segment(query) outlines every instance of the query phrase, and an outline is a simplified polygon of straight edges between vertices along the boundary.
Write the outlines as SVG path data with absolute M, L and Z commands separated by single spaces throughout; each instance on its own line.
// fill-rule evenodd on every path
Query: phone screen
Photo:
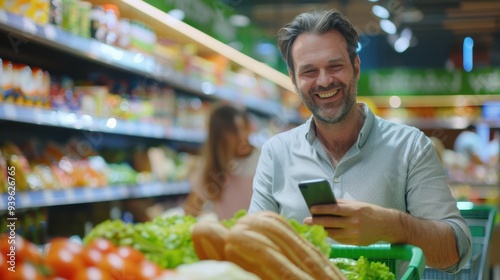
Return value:
M 299 183 L 299 188 L 305 200 L 309 209 L 314 205 L 325 204 L 333 204 L 337 203 L 331 187 L 328 181 L 324 179 L 316 179 L 312 180 L 303 181 Z

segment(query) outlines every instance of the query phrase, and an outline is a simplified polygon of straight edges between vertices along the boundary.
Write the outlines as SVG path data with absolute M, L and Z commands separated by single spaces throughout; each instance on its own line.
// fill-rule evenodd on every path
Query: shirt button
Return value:
M 334 182 L 337 183 L 340 181 L 338 177 L 336 177 L 335 179 L 334 177 Z

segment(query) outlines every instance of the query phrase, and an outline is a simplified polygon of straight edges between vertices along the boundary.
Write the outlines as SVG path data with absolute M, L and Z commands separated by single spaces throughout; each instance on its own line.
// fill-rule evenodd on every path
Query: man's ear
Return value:
M 293 84 L 294 83 L 295 85 L 295 78 L 291 70 L 290 71 L 289 69 L 288 74 Z
M 356 55 L 354 62 L 353 69 L 354 67 L 354 73 L 356 77 L 356 81 L 357 79 L 359 82 L 360 74 L 360 62 L 361 64 L 360 60 L 359 55 Z

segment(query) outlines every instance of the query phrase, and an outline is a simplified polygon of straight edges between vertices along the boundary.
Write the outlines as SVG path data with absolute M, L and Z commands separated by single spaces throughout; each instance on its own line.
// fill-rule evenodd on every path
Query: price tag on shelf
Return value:
M 46 38 L 52 40 L 56 40 L 57 36 L 56 28 L 52 25 L 46 25 L 43 29 L 44 33 Z
M 3 114 L 6 119 L 11 120 L 17 120 L 17 110 L 15 105 L 9 104 L 5 104 L 2 106 L 4 110 Z
M 16 208 L 24 208 L 32 204 L 32 201 L 30 196 L 28 192 L 20 192 L 22 193 L 18 193 L 17 196 Z
M 133 134 L 137 133 L 135 129 L 134 123 L 130 121 L 124 121 L 123 124 L 124 129 L 126 134 L 131 135 L 135 135 Z
M 103 197 L 108 199 L 112 199 L 115 198 L 115 191 L 113 187 L 109 187 L 109 186 L 107 187 L 103 187 Z
M 72 203 L 76 202 L 76 198 L 75 193 L 73 188 L 71 188 L 65 191 L 66 200 L 68 203 Z
M 167 138 L 171 138 L 173 134 L 173 128 L 170 126 L 166 126 L 164 129 L 166 139 Z
M 152 128 L 151 124 L 145 123 L 141 124 L 139 124 L 140 130 L 141 135 L 144 136 L 152 136 Z
M 152 125 L 152 127 L 151 136 L 159 138 L 164 136 L 164 130 L 160 125 L 154 124 L 156 125 Z
M 83 194 L 81 198 L 80 199 L 81 202 L 88 202 L 93 200 L 94 196 L 93 189 L 88 187 L 84 188 L 83 189 Z
M 37 30 L 37 26 L 34 21 L 31 20 L 31 19 L 24 17 L 23 20 L 23 29 L 24 31 L 32 34 L 36 34 Z
M 55 200 L 53 196 L 53 195 L 52 191 L 42 191 L 42 201 L 40 202 L 41 204 L 50 205 L 54 204 Z

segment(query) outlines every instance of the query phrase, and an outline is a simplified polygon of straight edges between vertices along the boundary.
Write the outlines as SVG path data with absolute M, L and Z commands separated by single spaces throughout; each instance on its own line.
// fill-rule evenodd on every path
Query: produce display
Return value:
M 91 244 L 95 239 L 104 238 L 111 241 L 118 246 L 132 246 L 142 252 L 150 260 L 165 268 L 174 268 L 181 264 L 186 264 L 193 263 L 199 260 L 194 249 L 191 237 L 191 231 L 197 220 L 193 217 L 189 216 L 174 216 L 170 217 L 158 217 L 149 222 L 133 224 L 125 223 L 120 220 L 108 220 L 94 227 L 84 238 L 84 244 Z
M 63 279 L 86 280 L 91 279 L 96 280 L 127 279 L 153 279 L 173 272 L 161 268 L 156 264 L 146 259 L 142 253 L 132 247 L 115 245 L 107 239 L 97 239 L 84 246 L 73 241 L 68 238 L 59 237 L 54 239 L 44 247 L 42 251 L 35 245 L 24 239 L 19 235 L 14 236 L 3 233 L 0 237 L 0 279 L 8 280 L 21 279 Z
M 301 224 L 294 220 L 287 220 L 275 213 L 267 212 L 256 214 L 248 214 L 243 209 L 229 220 L 213 221 L 199 220 L 195 217 L 177 215 L 165 217 L 158 217 L 149 222 L 133 224 L 125 223 L 119 220 L 108 220 L 94 227 L 84 238 L 84 245 L 88 246 L 97 240 L 106 239 L 118 246 L 132 247 L 142 253 L 146 259 L 156 264 L 170 274 L 161 276 L 157 279 L 283 279 L 286 275 L 286 279 L 395 279 L 388 267 L 381 263 L 371 262 L 365 259 L 355 260 L 329 259 L 330 248 L 328 244 L 326 231 L 319 225 L 310 226 Z
M 51 141 L 44 143 L 35 138 L 18 145 L 10 141 L 0 145 L 0 167 L 6 172 L 0 172 L 0 193 L 7 192 L 7 166 L 15 167 L 15 179 L 17 191 L 55 190 L 82 187 L 94 188 L 116 185 L 133 185 L 151 182 L 179 181 L 185 179 L 190 160 L 186 153 L 178 153 L 166 146 L 154 147 L 135 151 L 132 158 L 127 158 L 128 151 L 118 149 L 98 151 L 82 140 L 75 138 L 64 144 L 56 143 Z

